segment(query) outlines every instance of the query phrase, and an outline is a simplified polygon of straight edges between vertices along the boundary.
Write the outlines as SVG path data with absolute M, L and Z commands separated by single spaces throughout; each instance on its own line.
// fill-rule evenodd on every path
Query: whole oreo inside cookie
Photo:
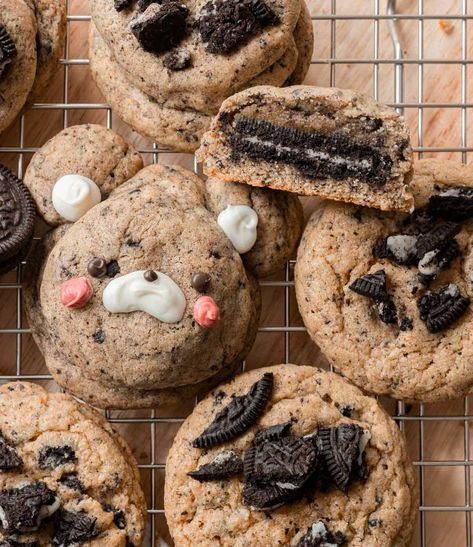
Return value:
M 0 79 L 3 74 L 10 63 L 17 54 L 17 50 L 15 45 L 7 30 L 4 26 L 0 24 Z
M 168 51 L 179 44 L 187 33 L 187 19 L 189 12 L 188 8 L 183 4 L 177 1 L 169 1 L 161 4 L 157 3 L 150 4 L 142 13 L 139 11 L 130 23 L 130 29 L 138 41 L 145 51 L 158 54 Z
M 264 0 L 212 0 L 203 6 L 198 16 L 197 25 L 202 39 L 206 46 L 207 52 L 215 54 L 229 54 L 235 52 L 262 29 L 266 27 L 275 25 L 280 22 L 279 16 L 272 10 Z
M 199 437 L 194 440 L 193 446 L 197 448 L 209 448 L 228 441 L 238 436 L 248 429 L 257 419 L 263 411 L 265 406 L 271 395 L 273 383 L 273 373 L 265 373 L 261 379 L 254 384 L 246 395 L 235 397 L 222 411 L 218 413 L 213 421 L 204 431 Z

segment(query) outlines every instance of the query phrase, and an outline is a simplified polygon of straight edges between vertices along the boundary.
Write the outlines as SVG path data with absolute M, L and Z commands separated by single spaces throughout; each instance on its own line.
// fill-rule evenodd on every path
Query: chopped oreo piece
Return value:
M 334 484 L 342 491 L 346 491 L 351 481 L 360 476 L 359 472 L 362 471 L 362 476 L 366 473 L 363 467 L 363 455 L 366 444 L 369 439 L 369 433 L 365 432 L 362 428 L 354 424 L 343 424 L 336 427 L 319 428 L 317 441 L 320 455 L 323 459 L 326 468 Z
M 345 180 L 349 178 L 360 179 L 374 186 L 383 187 L 390 178 L 393 162 L 386 150 L 381 147 L 364 142 L 363 139 L 356 139 L 344 133 L 338 132 L 327 134 L 277 125 L 267 121 L 238 115 L 232 124 L 227 126 L 226 131 L 232 150 L 234 162 L 243 156 L 272 163 L 293 165 L 306 177 L 314 179 L 326 179 Z
M 199 437 L 194 440 L 193 446 L 197 448 L 209 448 L 227 442 L 241 434 L 254 424 L 263 411 L 270 396 L 272 391 L 273 381 L 273 373 L 265 373 L 261 379 L 254 384 L 246 395 L 235 397 L 222 411 L 218 413 L 213 421 L 204 431 Z
M 209 463 L 205 464 L 195 471 L 188 473 L 189 476 L 201 482 L 217 480 L 222 480 L 241 473 L 243 470 L 243 460 L 233 451 L 224 451 L 216 456 L 216 458 Z
M 417 236 L 405 234 L 396 234 L 387 237 L 377 242 L 374 247 L 373 252 L 374 256 L 380 259 L 387 259 L 399 265 L 407 266 L 411 266 L 416 264 L 418 260 L 417 249 Z
M 162 4 L 152 3 L 146 8 L 144 12 L 137 14 L 130 23 L 130 29 L 144 50 L 149 52 L 158 54 L 168 51 L 179 44 L 185 36 L 187 32 L 187 18 L 189 11 L 185 5 L 177 1 L 170 1 Z
M 342 545 L 347 542 L 344 534 L 338 531 L 334 534 L 328 531 L 324 523 L 320 520 L 311 525 L 297 545 L 297 547 L 325 547 L 337 545 Z
M 380 320 L 386 324 L 397 324 L 397 311 L 394 303 L 392 299 L 389 297 L 384 300 L 376 301 L 375 308 L 380 319 Z
M 267 510 L 276 508 L 288 502 L 293 498 L 296 491 L 282 488 L 276 485 L 260 485 L 252 483 L 245 483 L 242 493 L 243 503 L 251 508 L 259 510 Z
M 197 25 L 199 32 L 208 52 L 215 54 L 229 54 L 235 52 L 241 47 L 252 37 L 259 33 L 262 28 L 275 25 L 280 22 L 279 16 L 262 0 L 212 0 L 203 6 L 198 16 Z
M 253 441 L 253 445 L 258 445 L 270 441 L 275 441 L 284 437 L 288 435 L 293 423 L 291 420 L 287 422 L 283 423 L 261 430 L 257 432 Z
M 59 503 L 53 491 L 51 491 L 43 481 L 24 485 L 23 487 L 0 491 L 0 520 L 2 529 L 7 533 L 18 533 L 34 531 L 38 529 L 42 521 L 54 513 L 59 508 Z
M 114 6 L 116 10 L 116 11 L 120 12 L 124 10 L 125 9 L 129 8 L 132 4 L 134 0 L 114 0 Z
M 411 318 L 407 317 L 403 317 L 400 322 L 400 323 L 399 327 L 401 331 L 409 331 L 413 330 L 413 321 Z
M 22 466 L 23 462 L 21 458 L 13 447 L 0 435 L 0 470 L 2 471 L 18 469 Z
M 95 517 L 91 517 L 84 513 L 78 513 L 62 509 L 57 513 L 57 517 L 55 523 L 55 532 L 53 540 L 53 545 L 57 547 L 77 545 L 77 542 L 83 542 L 97 537 L 101 532 L 97 527 Z
M 63 475 L 59 481 L 62 484 L 68 488 L 75 490 L 82 493 L 86 491 L 84 484 L 81 482 L 76 473 L 68 473 L 70 474 Z
M 246 451 L 244 458 L 244 473 L 246 482 L 256 482 L 260 484 L 276 484 L 286 489 L 295 489 L 301 487 L 315 471 L 317 462 L 317 448 L 312 438 L 303 438 L 290 436 L 273 441 L 269 441 L 255 446 Z
M 0 77 L 2 76 L 7 66 L 17 54 L 17 50 L 15 45 L 8 32 L 4 25 L 0 25 Z
M 163 60 L 163 65 L 170 70 L 175 71 L 180 71 L 190 67 L 192 63 L 192 59 L 191 55 L 189 51 L 185 49 L 176 49 L 166 54 Z
M 427 210 L 433 216 L 457 222 L 463 221 L 473 217 L 473 188 L 457 186 L 459 187 L 450 187 L 445 189 L 438 194 L 431 197 L 429 203 Z
M 93 336 L 94 342 L 101 344 L 104 343 L 105 339 L 105 333 L 103 330 L 99 330 L 95 332 Z
M 40 547 L 40 546 L 39 542 L 35 541 L 29 542 L 31 541 L 25 542 L 19 542 L 14 539 L 9 538 L 4 540 L 0 540 L 0 547 Z
M 465 312 L 470 304 L 470 298 L 462 296 L 459 287 L 455 284 L 450 284 L 443 287 L 437 292 L 428 292 L 419 299 L 417 303 L 421 318 L 425 323 L 428 330 L 432 333 L 437 333 L 446 329 L 459 319 Z
M 384 270 L 380 270 L 372 274 L 368 274 L 355 280 L 349 287 L 353 291 L 363 296 L 376 300 L 384 300 L 388 298 L 386 279 L 386 275 Z
M 113 510 L 114 516 L 113 520 L 115 525 L 120 529 L 125 529 L 126 527 L 126 519 L 125 514 L 123 511 L 119 510 Z
M 461 228 L 459 224 L 452 222 L 448 222 L 433 228 L 426 233 L 419 236 L 416 243 L 417 256 L 420 261 L 428 252 L 444 249 L 446 247 L 452 242 L 454 237 L 460 232 Z
M 77 463 L 77 459 L 74 450 L 70 446 L 66 445 L 65 446 L 47 447 L 43 448 L 40 452 L 38 460 L 39 467 L 42 469 L 47 469 L 52 470 L 61 465 L 64 465 L 68 463 Z

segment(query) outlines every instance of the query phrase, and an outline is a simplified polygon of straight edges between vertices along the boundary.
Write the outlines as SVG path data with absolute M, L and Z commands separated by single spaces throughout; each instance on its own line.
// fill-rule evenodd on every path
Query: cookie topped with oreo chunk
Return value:
M 138 467 L 129 447 L 97 411 L 65 394 L 47 393 L 42 387 L 30 383 L 18 382 L 3 384 L 0 389 L 0 546 L 10 547 L 25 546 L 45 546 L 58 547 L 78 545 L 143 545 L 146 516 L 146 503 L 140 484 Z
M 236 537 L 242 545 L 265 547 L 269 543 L 304 547 L 360 544 L 387 545 L 408 545 L 412 534 L 417 509 L 418 493 L 412 465 L 407 457 L 405 441 L 399 429 L 374 399 L 367 396 L 336 374 L 311 367 L 286 364 L 246 372 L 218 388 L 196 406 L 177 434 L 167 459 L 164 506 L 171 535 L 176 545 L 210 545 L 217 531 L 221 544 L 232 544 Z M 266 405 L 250 427 L 221 445 L 202 449 L 194 446 L 195 433 L 207 428 L 231 401 L 244 397 L 268 372 L 273 378 L 273 387 Z M 382 523 L 379 528 L 369 527 L 369 521 L 377 518 Z M 342 410 L 351 408 L 350 418 Z M 224 399 L 215 395 L 224 392 Z
M 471 241 L 473 230 L 472 200 L 473 196 L 473 167 L 449 160 L 425 159 L 414 164 L 414 174 L 411 186 L 415 203 L 409 213 L 382 212 L 350 205 L 330 203 L 325 208 L 321 216 L 315 215 L 309 220 L 299 248 L 295 272 L 296 294 L 301 314 L 310 335 L 336 368 L 356 384 L 370 392 L 408 401 L 433 402 L 467 395 L 473 388 L 473 377 L 469 356 L 472 350 L 473 309 L 471 303 L 473 292 L 473 261 Z

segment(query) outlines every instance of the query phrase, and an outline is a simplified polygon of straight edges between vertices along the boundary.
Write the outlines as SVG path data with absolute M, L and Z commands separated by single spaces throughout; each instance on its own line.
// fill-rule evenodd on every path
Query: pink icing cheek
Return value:
M 93 294 L 93 288 L 91 283 L 87 277 L 82 277 L 78 278 L 72 279 L 63 283 L 60 288 L 60 298 L 63 305 L 70 308 L 80 308 L 85 306 L 90 300 Z
M 219 322 L 220 318 L 220 312 L 219 308 L 215 302 L 210 296 L 204 296 L 199 298 L 196 302 L 194 306 L 193 314 L 196 321 L 201 327 L 208 328 L 212 328 Z

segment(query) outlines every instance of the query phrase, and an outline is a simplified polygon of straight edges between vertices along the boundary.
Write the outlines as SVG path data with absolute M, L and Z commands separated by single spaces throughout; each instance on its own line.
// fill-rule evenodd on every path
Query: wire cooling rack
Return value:
M 472 149 L 468 144 L 468 110 L 473 107 L 468 101 L 468 69 L 472 61 L 469 57 L 468 28 L 473 17 L 467 13 L 471 0 L 406 0 L 402 2 L 375 0 L 319 0 L 310 2 L 316 41 L 310 81 L 320 84 L 325 73 L 324 85 L 347 87 L 372 86 L 365 90 L 404 113 L 413 131 L 415 150 L 419 157 L 433 153 L 453 156 L 466 162 Z M 442 405 L 406 405 L 389 401 L 382 401 L 406 433 L 410 451 L 419 475 L 421 498 L 417 531 L 412 546 L 472 545 L 470 470 L 471 466 L 469 426 L 473 419 L 467 399 Z M 90 17 L 83 0 L 68 0 L 68 37 L 63 61 L 62 98 L 34 105 L 33 110 L 19 119 L 18 125 L 0 144 L 0 161 L 8 163 L 22 176 L 29 158 L 45 140 L 54 135 L 48 121 L 61 117 L 59 129 L 88 120 L 89 113 L 104 116 L 102 123 L 126 133 L 126 127 L 114 118 L 112 110 L 95 94 L 89 95 L 86 91 L 90 78 L 87 73 L 88 58 L 76 56 L 72 49 L 72 36 L 79 34 L 84 43 Z M 107 412 L 106 416 L 127 439 L 137 456 L 148 501 L 149 523 L 145 547 L 159 545 L 162 537 L 170 541 L 164 518 L 162 497 L 165 457 L 173 436 L 191 407 L 156 411 Z M 309 340 L 297 312 L 293 290 L 293 260 L 280 275 L 262 282 L 264 308 L 262 322 L 255 348 L 245 364 L 250 368 L 278 362 L 292 362 L 324 364 L 323 358 Z M 0 279 L 0 381 L 27 380 L 40 382 L 49 389 L 57 389 L 41 360 L 24 319 L 22 300 L 22 265 L 15 272 Z M 457 44 L 445 54 L 431 40 L 426 44 L 426 28 L 434 24 L 442 29 L 438 42 L 455 31 Z M 165 161 L 169 152 L 128 132 L 149 162 Z M 434 120 L 440 116 L 449 116 L 442 125 L 459 127 L 457 137 L 439 147 L 431 136 L 442 138 L 442 131 L 436 133 Z M 351 58 L 343 44 L 350 39 L 352 29 L 366 45 L 362 55 Z M 85 67 L 81 75 L 85 96 L 70 97 L 71 83 L 79 77 L 72 72 L 79 67 Z M 441 75 L 459 83 L 457 96 L 442 93 Z M 43 124 L 45 138 L 31 146 L 28 136 L 38 124 Z M 198 173 L 199 167 L 192 157 L 172 154 L 171 160 L 189 164 Z M 416 48 L 406 54 L 403 48 L 405 41 L 414 42 Z M 440 91 L 434 100 L 429 92 L 432 85 L 440 85 Z M 425 55 L 431 49 L 441 52 L 435 57 Z M 40 111 L 42 118 L 34 117 Z

